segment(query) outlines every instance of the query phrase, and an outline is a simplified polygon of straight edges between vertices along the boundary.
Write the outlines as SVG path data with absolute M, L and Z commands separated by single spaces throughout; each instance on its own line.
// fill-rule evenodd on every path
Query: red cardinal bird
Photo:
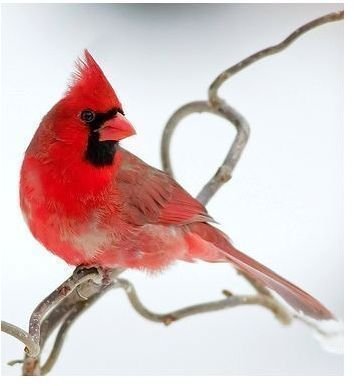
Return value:
M 317 319 L 333 319 L 332 313 L 310 295 L 264 266 L 233 247 L 227 236 L 210 224 L 213 220 L 204 207 L 167 174 L 150 166 L 120 146 L 120 141 L 136 133 L 125 116 L 121 103 L 102 71 L 89 52 L 85 50 L 84 59 L 79 61 L 71 84 L 65 95 L 44 117 L 26 152 L 21 171 L 20 190 L 20 204 L 31 232 L 46 248 L 72 265 L 96 266 L 105 268 L 120 267 L 160 271 L 178 259 L 192 261 L 196 258 L 211 262 L 228 262 L 260 283 L 275 291 L 297 310 Z

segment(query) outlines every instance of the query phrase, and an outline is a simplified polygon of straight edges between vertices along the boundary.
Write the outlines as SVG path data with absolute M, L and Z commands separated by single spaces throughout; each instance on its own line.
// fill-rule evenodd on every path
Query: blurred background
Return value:
M 123 5 L 119 4 L 2 5 L 1 138 L 1 255 L 2 319 L 26 329 L 29 317 L 36 304 L 68 276 L 73 268 L 48 252 L 32 238 L 22 218 L 18 203 L 19 172 L 24 152 L 42 117 L 63 94 L 77 57 L 87 48 L 101 66 L 122 101 L 127 117 L 136 127 L 138 135 L 124 141 L 123 146 L 154 166 L 160 167 L 159 146 L 164 124 L 175 109 L 187 102 L 205 98 L 209 84 L 223 70 L 258 50 L 277 43 L 302 24 L 331 11 L 342 9 L 340 4 Z M 217 193 L 208 206 L 208 210 L 238 247 L 317 297 L 339 317 L 343 318 L 343 173 L 342 169 L 343 113 L 343 22 L 321 26 L 302 37 L 286 51 L 257 63 L 228 81 L 220 91 L 222 97 L 242 112 L 251 125 L 251 137 L 232 180 Z M 343 358 L 323 350 L 307 327 L 297 322 L 287 328 L 280 325 L 271 313 L 259 307 L 251 306 L 191 317 L 167 327 L 144 320 L 133 311 L 123 292 L 117 290 L 108 294 L 80 318 L 71 329 L 58 362 L 51 374 L 56 375 L 339 375 L 343 373 Z M 144 303 L 153 310 L 163 312 L 200 302 L 221 299 L 221 290 L 226 288 L 236 293 L 251 293 L 251 289 L 228 265 L 190 264 L 180 262 L 159 276 L 129 271 L 123 275 L 133 281 Z M 173 139 L 172 154 L 177 180 L 194 195 L 198 192 L 223 159 L 235 133 L 228 123 L 210 115 L 195 115 L 183 121 Z M 8 375 L 19 375 L 20 367 L 8 367 L 5 362 L 22 357 L 23 347 L 13 338 L 2 335 L 2 373 Z

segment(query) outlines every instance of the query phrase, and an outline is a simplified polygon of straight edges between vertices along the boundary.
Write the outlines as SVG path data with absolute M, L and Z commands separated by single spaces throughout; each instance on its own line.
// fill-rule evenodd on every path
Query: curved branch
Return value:
M 217 108 L 213 106 L 207 101 L 196 101 L 187 104 L 175 111 L 166 124 L 162 137 L 161 150 L 161 156 L 163 169 L 173 177 L 173 171 L 170 156 L 170 147 L 172 136 L 181 120 L 194 113 L 210 113 L 221 117 L 232 123 L 237 132 L 234 140 L 231 145 L 229 150 L 222 164 L 214 175 L 197 196 L 197 199 L 205 205 L 219 188 L 231 178 L 233 169 L 234 169 L 247 143 L 250 130 L 249 125 L 245 118 L 237 111 L 227 104 L 226 102 L 222 101 Z
M 27 353 L 31 353 L 32 355 L 36 356 L 40 353 L 40 348 L 38 342 L 35 342 L 32 336 L 28 333 L 19 327 L 16 326 L 10 323 L 3 321 L 1 321 L 1 331 L 5 333 L 14 337 L 26 345 L 25 349 Z
M 41 367 L 41 375 L 45 375 L 50 372 L 57 360 L 61 351 L 62 347 L 68 331 L 72 324 L 75 319 L 81 314 L 85 307 L 84 303 L 79 303 L 78 305 L 74 306 L 64 319 L 59 329 L 58 333 L 51 351 L 45 363 Z
M 202 189 L 200 193 L 197 195 L 197 199 L 205 205 L 209 202 L 209 201 L 221 187 L 225 183 L 231 179 L 233 171 L 239 160 L 245 147 L 246 147 L 250 132 L 250 128 L 247 121 L 240 112 L 230 106 L 224 101 L 220 101 L 219 105 L 216 108 L 215 113 L 221 116 L 233 124 L 237 132 L 234 140 L 222 164 L 213 176 Z
M 171 323 L 193 315 L 226 309 L 242 305 L 260 305 L 270 310 L 282 324 L 287 325 L 291 323 L 292 317 L 272 296 L 260 294 L 254 295 L 234 295 L 225 290 L 224 293 L 227 297 L 221 300 L 197 304 L 167 313 L 155 313 L 146 308 L 140 300 L 132 283 L 125 279 L 119 277 L 116 281 L 116 287 L 124 289 L 133 308 L 142 316 L 147 319 L 154 322 L 164 323 L 166 325 L 170 325 Z
M 205 205 L 222 185 L 232 177 L 232 173 L 247 143 L 250 131 L 249 125 L 243 116 L 218 96 L 218 91 L 221 85 L 228 79 L 246 67 L 265 57 L 278 53 L 286 48 L 290 45 L 299 37 L 305 33 L 323 24 L 340 20 L 344 18 L 344 11 L 339 11 L 325 15 L 310 22 L 302 26 L 296 30 L 280 43 L 262 50 L 252 55 L 222 72 L 212 83 L 209 88 L 208 97 L 208 101 L 197 101 L 186 104 L 174 112 L 167 122 L 163 131 L 161 146 L 161 157 L 163 169 L 168 173 L 173 176 L 173 171 L 170 158 L 170 148 L 172 135 L 180 121 L 189 115 L 196 113 L 207 112 L 221 116 L 226 119 L 235 126 L 237 133 L 236 137 L 233 142 L 227 156 L 215 174 L 196 197 Z
M 207 101 L 195 101 L 184 105 L 174 112 L 167 122 L 163 131 L 161 144 L 161 148 L 160 153 L 162 162 L 163 170 L 169 174 L 174 177 L 172 165 L 170 157 L 170 147 L 172 136 L 179 122 L 187 116 L 193 113 L 202 113 L 204 112 L 215 113 L 214 109 L 209 105 Z
M 72 292 L 76 288 L 89 280 L 96 280 L 101 278 L 100 272 L 96 268 L 84 269 L 79 268 L 74 271 L 75 272 L 54 291 L 42 301 L 40 303 L 35 309 L 31 316 L 29 324 L 29 333 L 14 325 L 3 321 L 1 323 L 1 330 L 6 333 L 16 338 L 26 345 L 25 350 L 26 354 L 26 358 L 37 358 L 39 355 L 41 350 L 40 343 L 40 339 L 41 323 L 43 319 L 50 310 L 54 308 Z
M 97 286 L 93 288 L 87 282 L 88 288 L 83 288 L 83 295 L 78 290 L 73 300 L 69 297 L 64 300 L 65 304 L 61 310 L 62 305 L 59 306 L 59 313 L 49 314 L 44 322 L 48 322 L 47 330 L 42 336 L 42 329 L 41 332 L 41 347 L 42 350 L 47 338 L 53 331 L 59 321 L 61 324 L 57 334 L 51 351 L 45 363 L 40 367 L 40 371 L 43 376 L 50 372 L 57 360 L 61 351 L 65 339 L 70 328 L 78 317 L 90 307 L 109 290 L 115 287 L 115 278 L 125 270 L 123 269 L 114 269 L 106 271 L 102 286 Z M 52 311 L 57 311 L 56 309 Z
M 228 79 L 250 65 L 268 56 L 276 54 L 282 51 L 291 45 L 294 41 L 307 32 L 315 28 L 324 24 L 341 20 L 344 18 L 344 11 L 337 11 L 339 12 L 334 12 L 315 19 L 300 27 L 293 32 L 285 39 L 278 44 L 268 47 L 257 52 L 222 72 L 212 83 L 209 89 L 209 99 L 213 104 L 217 104 L 220 99 L 218 95 L 218 91 L 221 85 Z
M 267 56 L 275 54 L 285 49 L 303 34 L 318 26 L 343 19 L 344 11 L 338 11 L 324 16 L 307 23 L 296 30 L 280 43 L 262 50 L 252 55 L 222 72 L 212 83 L 209 88 L 207 101 L 197 101 L 186 104 L 173 113 L 166 124 L 163 133 L 161 145 L 161 156 L 163 168 L 167 173 L 173 175 L 173 171 L 170 156 L 171 138 L 181 120 L 191 114 L 206 112 L 218 115 L 231 122 L 236 129 L 237 133 L 225 159 L 215 174 L 203 188 L 197 197 L 199 201 L 205 204 L 214 196 L 218 189 L 232 177 L 232 173 L 246 145 L 250 132 L 250 128 L 245 118 L 236 110 L 219 97 L 218 90 L 225 81 L 246 67 Z M 139 300 L 133 286 L 125 282 L 125 289 L 134 308 L 143 316 L 150 320 L 164 322 L 171 322 L 176 317 L 193 314 L 195 310 L 199 313 L 208 310 L 221 309 L 225 307 L 225 301 L 215 302 L 190 307 L 167 314 L 155 314 L 144 307 Z M 257 291 L 257 295 L 249 297 L 229 297 L 230 303 L 237 305 L 240 299 L 267 307 L 268 303 L 264 303 L 264 299 L 271 300 L 271 305 L 276 305 L 276 309 L 282 314 L 287 315 L 288 321 L 292 318 L 281 304 L 277 302 L 268 289 L 261 285 L 255 280 L 241 273 L 245 278 Z M 235 303 L 231 302 L 231 298 Z
M 94 280 L 101 279 L 100 275 L 96 268 L 92 268 L 86 269 L 79 268 L 74 271 L 73 275 L 66 280 L 55 290 L 42 301 L 35 309 L 32 314 L 30 318 L 29 327 L 29 333 L 33 340 L 39 345 L 40 339 L 40 325 L 43 319 L 48 312 L 57 305 L 64 299 L 76 288 L 83 283 L 89 280 Z M 29 350 L 28 352 L 28 356 L 33 357 L 37 356 L 39 354 L 35 354 Z

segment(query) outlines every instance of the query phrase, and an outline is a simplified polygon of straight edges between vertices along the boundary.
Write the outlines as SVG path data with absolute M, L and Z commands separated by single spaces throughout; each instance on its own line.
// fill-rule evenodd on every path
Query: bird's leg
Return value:
M 89 267 L 82 265 L 76 267 L 74 274 L 79 276 L 85 274 L 88 270 L 92 270 L 92 269 L 96 270 L 97 274 L 97 278 L 92 278 L 95 284 L 105 286 L 111 283 L 113 279 L 125 270 L 124 268 L 107 268 L 99 266 L 95 266 Z
M 100 273 L 101 277 L 101 284 L 104 286 L 106 286 L 110 284 L 111 282 L 111 270 L 103 267 L 99 267 L 97 268 Z

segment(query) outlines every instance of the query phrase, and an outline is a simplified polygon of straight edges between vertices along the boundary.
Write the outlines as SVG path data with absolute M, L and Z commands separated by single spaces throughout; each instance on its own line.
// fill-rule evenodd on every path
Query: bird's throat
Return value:
M 99 141 L 99 132 L 91 132 L 88 137 L 88 141 L 85 155 L 85 159 L 95 167 L 101 167 L 113 164 L 114 160 L 115 154 L 118 149 L 119 144 L 118 141 Z

